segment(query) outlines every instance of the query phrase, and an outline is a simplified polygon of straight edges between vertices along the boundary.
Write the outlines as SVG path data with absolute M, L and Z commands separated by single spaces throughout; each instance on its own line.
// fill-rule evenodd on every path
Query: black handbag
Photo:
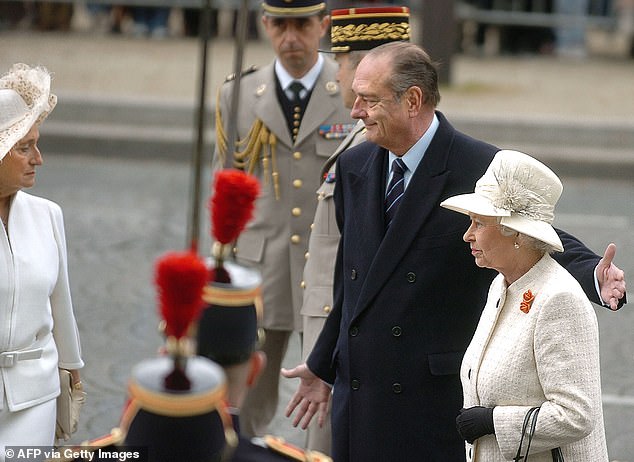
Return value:
M 523 424 L 521 437 L 517 452 L 513 460 L 516 462 L 527 462 L 529 454 L 530 447 L 537 423 L 537 418 L 541 407 L 533 407 L 526 413 Z M 551 451 L 553 462 L 564 462 L 563 454 L 560 447 L 553 449 Z M 527 440 L 524 454 L 522 457 L 522 447 L 524 444 L 525 436 Z

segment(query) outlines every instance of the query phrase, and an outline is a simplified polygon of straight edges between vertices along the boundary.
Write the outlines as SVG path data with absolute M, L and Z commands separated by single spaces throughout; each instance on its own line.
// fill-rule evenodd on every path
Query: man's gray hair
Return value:
M 391 75 L 387 77 L 387 84 L 398 99 L 412 86 L 419 87 L 423 93 L 423 103 L 434 108 L 440 103 L 440 95 L 438 87 L 438 79 L 437 66 L 423 49 L 416 45 L 408 42 L 393 42 L 376 47 L 368 52 L 368 56 L 375 58 L 389 56 L 391 63 Z

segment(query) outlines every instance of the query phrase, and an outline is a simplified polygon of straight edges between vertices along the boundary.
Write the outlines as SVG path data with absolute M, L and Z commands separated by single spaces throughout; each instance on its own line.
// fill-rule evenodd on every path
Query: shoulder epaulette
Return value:
M 320 452 L 305 450 L 287 442 L 283 438 L 270 435 L 267 435 L 262 438 L 268 447 L 268 448 L 293 460 L 304 462 L 332 462 L 332 458 Z
M 259 68 L 255 65 L 253 65 L 242 71 L 242 76 L 248 75 L 249 74 L 255 72 Z M 236 74 L 234 73 L 230 73 L 232 74 L 227 75 L 224 82 L 229 82 L 235 80 Z

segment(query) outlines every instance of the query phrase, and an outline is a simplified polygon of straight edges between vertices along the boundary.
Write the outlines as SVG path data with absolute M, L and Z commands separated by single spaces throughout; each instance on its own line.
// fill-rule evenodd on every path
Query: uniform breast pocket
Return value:
M 316 143 L 316 152 L 318 156 L 327 158 L 331 156 L 335 151 L 339 145 L 342 139 L 328 139 L 321 137 L 319 137 Z
M 320 235 L 335 236 L 338 242 L 339 234 L 339 230 L 336 221 L 335 207 L 333 195 L 335 182 L 324 182 L 317 191 L 317 208 L 311 232 L 315 235 Z
M 249 262 L 258 263 L 262 262 L 266 245 L 266 238 L 258 233 L 246 231 L 241 234 L 236 245 L 236 255 L 238 259 L 245 260 Z
M 334 178 L 334 175 L 329 178 L 325 180 L 317 191 L 319 198 L 323 200 L 332 200 L 334 192 L 335 182 L 330 178 Z

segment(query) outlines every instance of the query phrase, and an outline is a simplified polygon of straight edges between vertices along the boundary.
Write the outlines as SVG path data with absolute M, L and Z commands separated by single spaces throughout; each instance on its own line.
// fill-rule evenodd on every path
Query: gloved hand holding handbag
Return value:
M 456 419 L 456 423 L 457 429 L 462 438 L 471 444 L 477 439 L 485 435 L 491 434 L 495 433 L 493 418 L 493 408 L 489 408 L 478 406 L 466 409 L 462 409 Z

